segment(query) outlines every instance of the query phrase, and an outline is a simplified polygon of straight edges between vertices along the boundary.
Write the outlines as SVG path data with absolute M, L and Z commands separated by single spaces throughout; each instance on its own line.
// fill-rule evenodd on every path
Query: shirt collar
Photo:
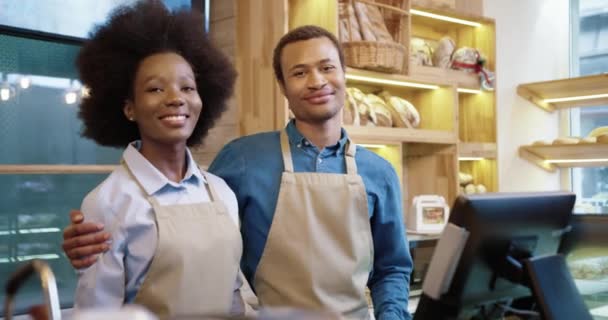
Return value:
M 123 154 L 123 159 L 131 172 L 140 183 L 142 187 L 148 195 L 152 195 L 168 185 L 176 188 L 180 188 L 182 184 L 187 183 L 197 184 L 201 181 L 206 184 L 206 179 L 205 179 L 193 158 L 189 149 L 186 147 L 186 162 L 187 168 L 184 177 L 180 183 L 176 183 L 168 179 L 142 155 L 139 151 L 142 142 L 138 140 L 128 145 Z
M 297 145 L 312 145 L 299 131 L 295 125 L 295 119 L 291 119 L 287 125 L 286 129 L 290 144 Z M 336 145 L 330 146 L 325 149 L 332 150 L 336 150 L 336 154 L 344 154 L 346 142 L 349 140 L 348 135 L 344 128 L 341 128 L 341 137 Z

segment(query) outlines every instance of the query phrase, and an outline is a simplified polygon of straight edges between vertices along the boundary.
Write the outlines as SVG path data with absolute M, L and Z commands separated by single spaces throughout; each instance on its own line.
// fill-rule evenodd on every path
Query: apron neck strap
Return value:
M 290 149 L 288 136 L 286 130 L 282 130 L 280 133 L 280 137 L 281 149 L 283 158 L 284 166 L 284 171 L 287 172 L 293 173 L 294 171 L 293 163 Z
M 294 169 L 292 157 L 289 142 L 288 136 L 286 130 L 281 130 L 280 135 L 280 140 L 284 166 L 284 171 L 287 172 L 293 173 Z M 355 160 L 356 146 L 349 138 L 346 143 L 345 151 L 346 173 L 349 174 L 357 174 L 357 168 Z
M 205 177 L 206 181 L 205 185 L 208 192 L 209 198 L 210 198 L 210 202 L 213 202 L 220 199 L 219 198 L 218 195 L 215 189 L 211 183 L 211 181 L 207 172 L 203 172 L 201 169 L 201 174 Z
M 354 144 L 349 138 L 346 143 L 345 150 L 345 154 L 346 170 L 347 174 L 357 175 L 357 168 L 355 160 L 356 146 L 355 142 Z

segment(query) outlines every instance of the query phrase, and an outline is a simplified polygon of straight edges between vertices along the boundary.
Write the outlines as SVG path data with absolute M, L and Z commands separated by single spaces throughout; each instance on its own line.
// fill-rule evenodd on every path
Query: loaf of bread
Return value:
M 366 94 L 361 91 L 361 90 L 357 88 L 352 87 L 346 89 L 350 94 L 353 98 L 359 115 L 359 124 L 362 126 L 374 126 L 377 121 L 375 112 L 369 105 L 366 100 Z
M 417 128 L 420 124 L 420 116 L 418 112 L 414 106 L 408 101 L 399 97 L 393 96 L 387 91 L 382 91 L 379 95 L 386 101 L 389 108 L 394 126 L 399 127 L 413 128 Z
M 376 126 L 392 127 L 392 117 L 388 107 L 383 99 L 375 95 L 370 93 L 371 94 L 367 94 L 365 100 L 372 110 L 376 117 L 375 122 Z
M 412 65 L 431 66 L 433 65 L 432 59 L 433 51 L 431 46 L 424 40 L 420 38 L 416 38 L 412 37 L 410 41 L 410 61 Z
M 370 41 L 374 41 L 395 42 L 386 27 L 383 16 L 378 7 L 373 5 L 355 1 L 354 6 L 361 33 L 363 40 Z
M 554 145 L 567 144 L 575 144 L 579 143 L 580 139 L 581 138 L 575 137 L 561 137 L 554 139 L 552 144 Z
M 588 135 L 588 137 L 596 137 L 604 134 L 608 134 L 608 126 L 601 126 L 603 127 L 598 127 L 592 130 Z
M 552 144 L 552 141 L 548 140 L 537 140 L 532 143 L 533 146 L 537 146 L 550 145 Z
M 434 66 L 442 68 L 450 68 L 452 55 L 456 48 L 455 42 L 451 38 L 446 36 L 441 39 L 438 43 L 437 47 L 434 51 L 432 60 Z
M 357 107 L 357 104 L 355 100 L 351 95 L 350 91 L 346 90 L 345 103 L 343 113 L 343 123 L 346 125 L 353 125 L 357 126 L 360 125 L 360 119 Z
M 338 3 L 339 17 L 339 36 L 341 42 L 354 41 L 361 41 L 362 39 L 358 22 L 355 11 L 350 1 L 342 1 Z
M 472 175 L 466 173 L 460 172 L 458 174 L 459 180 L 459 184 L 463 186 L 472 183 L 473 179 Z
M 580 139 L 579 144 L 592 144 L 597 142 L 597 137 L 585 137 Z
M 599 135 L 596 137 L 597 143 L 608 143 L 608 132 L 607 134 L 603 134 Z

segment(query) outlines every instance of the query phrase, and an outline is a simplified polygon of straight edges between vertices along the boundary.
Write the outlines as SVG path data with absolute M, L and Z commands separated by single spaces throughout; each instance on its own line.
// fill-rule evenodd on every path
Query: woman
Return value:
M 245 307 L 238 291 L 243 283 L 239 275 L 239 261 L 243 250 L 238 225 L 236 197 L 221 178 L 198 169 L 188 148 L 200 144 L 216 120 L 226 108 L 226 101 L 231 96 L 236 74 L 230 63 L 208 40 L 203 30 L 203 21 L 200 15 L 189 11 L 169 12 L 160 1 L 139 1 L 133 7 L 121 6 L 111 14 L 107 23 L 96 28 L 80 52 L 77 61 L 81 79 L 90 90 L 90 96 L 83 100 L 79 115 L 84 123 L 83 135 L 105 146 L 126 147 L 120 167 L 85 197 L 81 208 L 87 221 L 102 223 L 112 234 L 113 242 L 108 251 L 100 255 L 97 262 L 80 273 L 75 300 L 76 308 L 119 306 L 126 303 L 142 304 L 161 318 L 210 314 L 242 313 Z

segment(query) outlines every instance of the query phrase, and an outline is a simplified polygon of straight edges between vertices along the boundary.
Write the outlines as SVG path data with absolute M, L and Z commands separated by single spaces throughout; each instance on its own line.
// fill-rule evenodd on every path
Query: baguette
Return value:
M 348 1 L 346 2 L 340 2 L 338 7 L 339 11 L 339 18 L 340 40 L 341 42 L 356 41 L 361 41 L 362 39 L 360 31 L 359 23 L 358 23 L 355 11 L 351 3 Z

